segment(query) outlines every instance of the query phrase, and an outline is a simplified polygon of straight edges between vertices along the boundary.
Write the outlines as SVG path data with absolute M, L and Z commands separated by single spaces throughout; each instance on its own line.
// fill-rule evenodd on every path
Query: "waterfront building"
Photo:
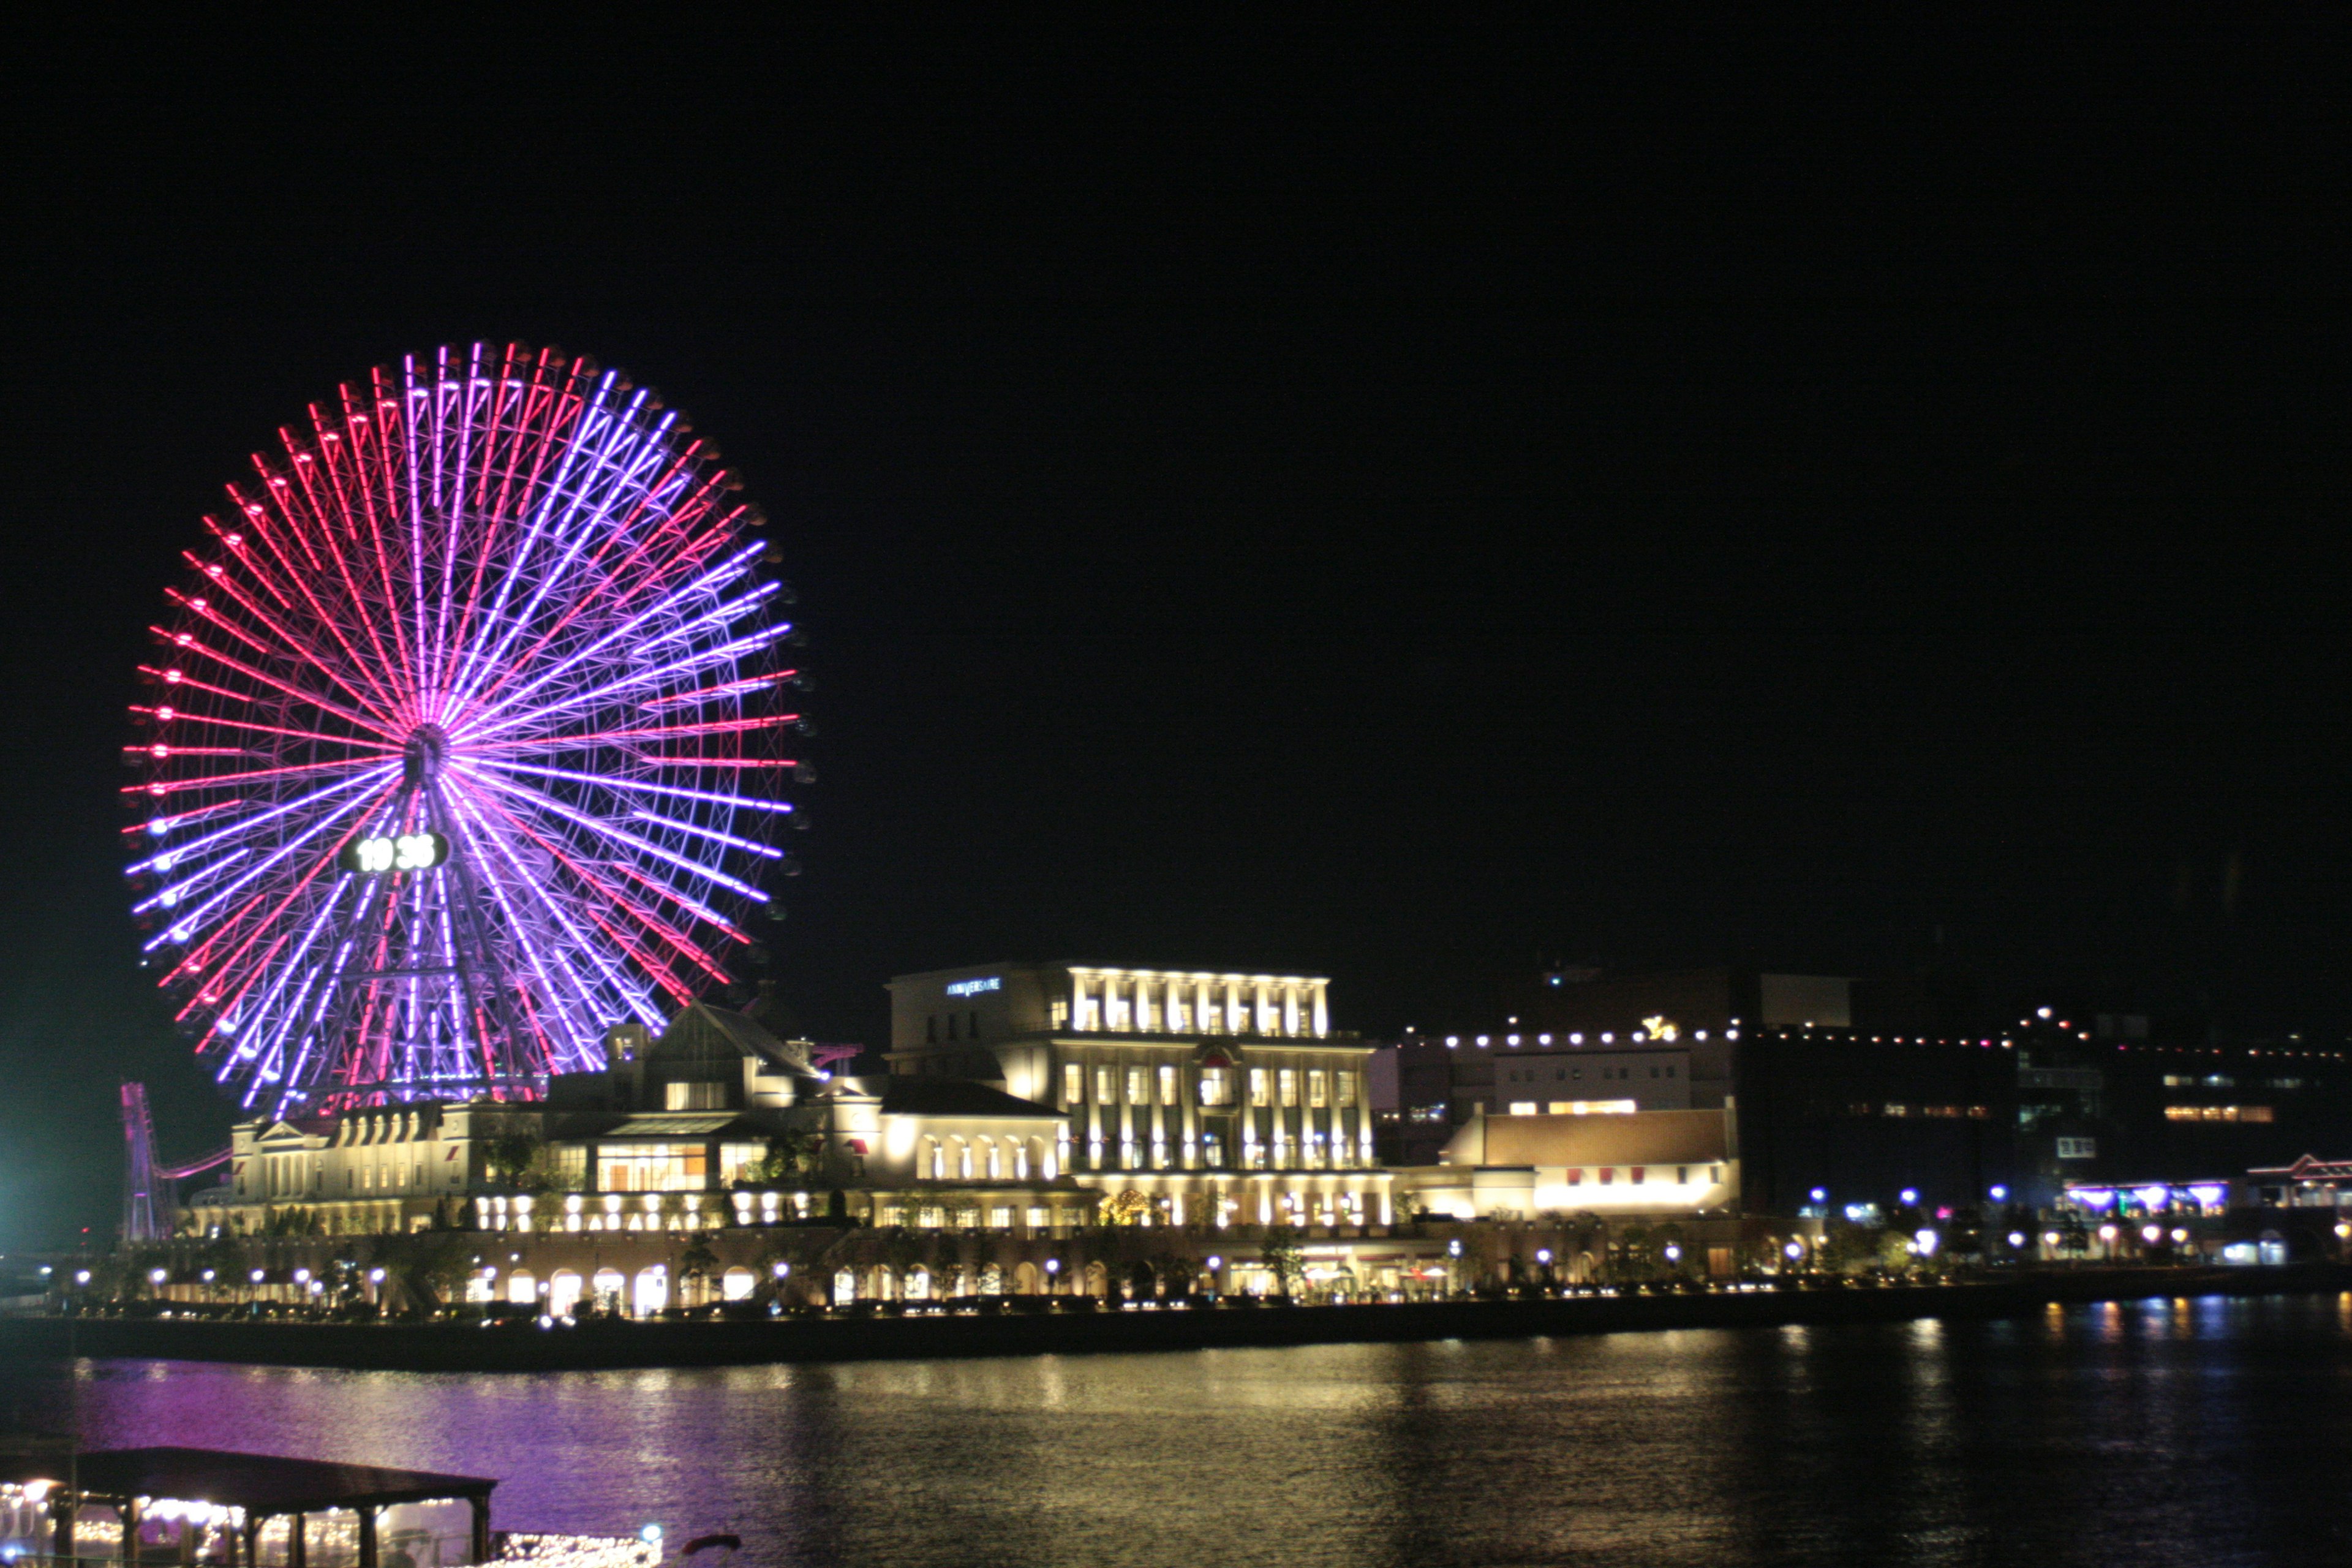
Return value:
M 1671 1110 L 1617 1113 L 1519 1112 L 1475 1116 L 1456 1131 L 1435 1165 L 1398 1171 L 1400 1200 L 1412 1210 L 1461 1218 L 1527 1219 L 1549 1211 L 1665 1218 L 1737 1214 L 1739 1177 L 1736 1117 L 1722 1110 Z
M 1907 1190 L 1933 1206 L 1965 1206 L 2012 1184 L 2018 1096 L 2014 1043 L 2003 1035 L 1934 1034 L 1893 1026 L 1933 1013 L 1921 988 L 1900 983 L 1718 969 L 1601 978 L 1589 970 L 1548 974 L 1517 1013 L 1484 1028 L 1408 1033 L 1379 1076 L 1387 1158 L 1400 1164 L 1428 1164 L 1459 1130 L 1479 1116 L 1692 1110 L 1731 1113 L 1739 1151 L 1738 1208 L 1753 1215 L 1875 1215 Z
M 518 1235 L 680 1232 L 837 1215 L 868 1224 L 1057 1233 L 1089 1221 L 1099 1199 L 1064 1171 L 1059 1113 L 981 1083 L 837 1076 L 813 1068 L 809 1042 L 781 1040 L 748 1014 L 698 1004 L 683 1009 L 656 1040 L 633 1026 L 614 1031 L 606 1071 L 558 1076 L 541 1102 L 400 1105 L 237 1126 L 225 1184 L 195 1195 L 179 1214 L 182 1233 L 275 1236 L 411 1233 L 458 1226 Z
M 1264 973 L 1128 968 L 1070 963 L 1005 963 L 898 976 L 888 984 L 893 1009 L 888 1062 L 893 1080 L 950 1079 L 985 1083 L 1055 1111 L 1062 1163 L 1078 1183 L 1139 1209 L 1148 1223 L 1385 1226 L 1392 1215 L 1391 1182 L 1376 1159 L 1366 1069 L 1374 1047 L 1330 1026 L 1326 978 Z

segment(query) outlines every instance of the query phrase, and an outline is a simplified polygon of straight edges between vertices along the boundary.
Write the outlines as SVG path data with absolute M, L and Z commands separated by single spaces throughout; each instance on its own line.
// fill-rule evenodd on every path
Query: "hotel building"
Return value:
M 1146 1218 L 1170 1224 L 1387 1225 L 1392 1215 L 1390 1176 L 1376 1163 L 1366 1072 L 1374 1047 L 1330 1028 L 1327 978 L 1260 973 L 1126 968 L 1070 963 L 1006 963 L 898 976 L 889 983 L 893 1021 L 887 1062 L 894 1079 L 946 1078 L 987 1083 L 1055 1111 L 1062 1167 L 1081 1184 L 1146 1205 Z

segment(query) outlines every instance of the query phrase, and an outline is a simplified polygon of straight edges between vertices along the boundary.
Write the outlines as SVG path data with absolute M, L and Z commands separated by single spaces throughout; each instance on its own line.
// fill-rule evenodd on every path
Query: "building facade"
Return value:
M 1373 1047 L 1330 1028 L 1327 979 L 1306 975 L 1120 968 L 1091 964 L 1006 963 L 898 976 L 889 983 L 893 1019 L 888 1063 L 893 1080 L 952 1079 L 985 1083 L 1055 1111 L 1061 1164 L 1078 1183 L 1118 1197 L 1131 1193 L 1166 1224 L 1388 1224 L 1392 1213 L 1391 1181 L 1376 1159 L 1366 1069 Z

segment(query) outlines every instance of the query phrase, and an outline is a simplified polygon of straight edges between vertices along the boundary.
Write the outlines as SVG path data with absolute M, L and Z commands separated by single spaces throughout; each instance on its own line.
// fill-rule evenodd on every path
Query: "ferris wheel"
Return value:
M 731 979 L 723 960 L 755 941 L 745 918 L 773 906 L 774 879 L 797 869 L 779 830 L 799 825 L 786 786 L 809 772 L 789 742 L 809 727 L 793 704 L 807 679 L 792 668 L 791 592 L 771 575 L 762 518 L 687 421 L 621 374 L 551 350 L 475 346 L 380 368 L 279 437 L 194 552 L 142 676 L 130 872 L 143 951 L 222 1082 L 271 1115 L 407 1099 L 534 1096 L 551 1074 L 601 1068 L 606 1029 L 630 1020 L 658 1027 L 668 1011 Z

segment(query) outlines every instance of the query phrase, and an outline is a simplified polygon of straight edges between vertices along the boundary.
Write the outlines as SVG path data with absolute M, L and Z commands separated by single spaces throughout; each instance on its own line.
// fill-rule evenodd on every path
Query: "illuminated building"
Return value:
M 780 1040 L 750 1015 L 698 1004 L 682 1010 L 656 1039 L 632 1026 L 614 1031 L 608 1071 L 558 1076 L 542 1103 L 400 1105 L 237 1126 L 226 1181 L 183 1208 L 180 1229 L 200 1233 L 358 1235 L 419 1231 L 457 1225 L 519 1235 L 661 1234 L 824 1216 L 839 1194 L 842 1215 L 871 1223 L 982 1227 L 1025 1233 L 1066 1229 L 1093 1216 L 1096 1195 L 1068 1180 L 1062 1164 L 1059 1113 L 982 1084 L 840 1077 L 814 1068 L 810 1042 Z M 795 1169 L 777 1170 L 772 1157 L 780 1145 L 795 1151 Z
M 1145 1220 L 1169 1224 L 1386 1225 L 1391 1215 L 1390 1177 L 1376 1163 L 1365 1070 L 1374 1047 L 1329 1026 L 1327 979 L 1262 973 L 1138 969 L 1063 963 L 992 964 L 904 975 L 892 979 L 892 1080 L 957 1079 L 990 1084 L 1056 1112 L 1063 1166 L 1081 1184 L 1142 1207 Z
M 1735 1215 L 1740 1185 L 1735 1119 L 1724 1110 L 1681 1110 L 1475 1116 L 1448 1142 L 1437 1165 L 1398 1172 L 1401 1195 L 1414 1209 L 1467 1218 L 1526 1218 L 1546 1212 L 1588 1212 L 1605 1216 Z
M 1738 1211 L 1783 1215 L 1890 1205 L 1903 1189 L 1923 1193 L 1931 1205 L 1970 1205 L 2011 1179 L 2017 1100 L 2015 1052 L 2000 1036 L 1935 1032 L 1916 1026 L 1937 1011 L 1919 987 L 1906 983 L 1713 969 L 1604 977 L 1592 971 L 1556 971 L 1540 978 L 1511 1013 L 1480 1026 L 1408 1034 L 1381 1074 L 1388 1158 L 1400 1165 L 1426 1165 L 1472 1119 L 1540 1116 L 1625 1105 L 1643 1113 L 1689 1110 L 1729 1113 L 1736 1130 Z

